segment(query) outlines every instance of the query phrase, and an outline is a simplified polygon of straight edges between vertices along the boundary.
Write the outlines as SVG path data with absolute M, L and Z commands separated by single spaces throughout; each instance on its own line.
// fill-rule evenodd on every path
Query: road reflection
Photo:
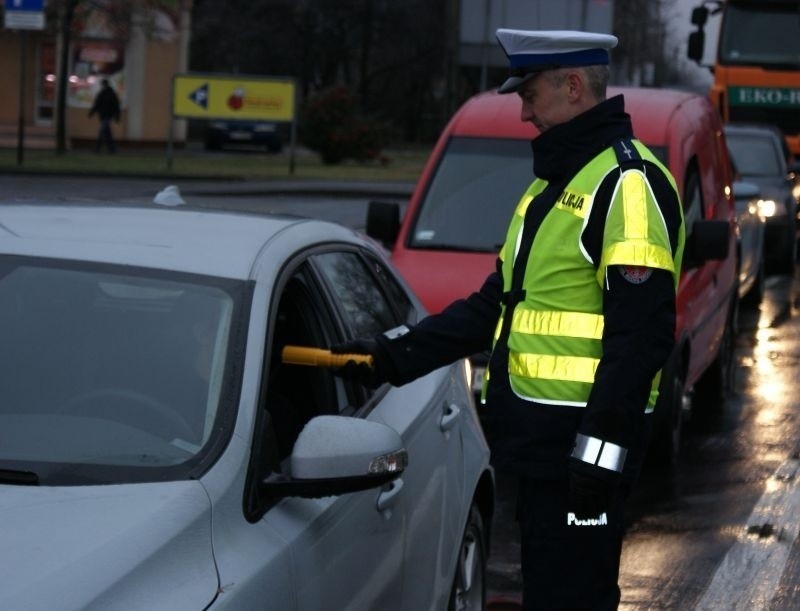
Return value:
M 800 375 L 800 304 L 797 276 L 769 276 L 765 298 L 759 306 L 741 307 L 736 345 L 736 390 L 721 406 L 695 405 L 695 412 L 685 427 L 680 458 L 673 472 L 649 465 L 642 475 L 629 510 L 629 531 L 624 545 L 620 579 L 623 600 L 620 609 L 692 608 L 699 602 L 721 562 L 735 542 L 747 536 L 748 521 L 758 500 L 776 486 L 775 471 L 790 457 L 797 456 L 800 421 L 796 400 Z M 788 579 L 797 590 L 798 576 Z

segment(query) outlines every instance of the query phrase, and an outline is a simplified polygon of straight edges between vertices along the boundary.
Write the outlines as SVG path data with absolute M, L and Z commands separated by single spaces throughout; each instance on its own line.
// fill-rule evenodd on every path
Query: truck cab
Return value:
M 706 43 L 706 26 L 720 27 L 713 64 L 707 66 L 713 71 L 714 79 L 710 92 L 710 98 L 725 122 L 769 123 L 778 127 L 783 133 L 789 148 L 793 154 L 800 155 L 800 40 L 798 22 L 800 15 L 800 0 L 707 0 L 692 11 L 692 23 L 697 29 L 689 35 L 688 57 L 702 66 Z

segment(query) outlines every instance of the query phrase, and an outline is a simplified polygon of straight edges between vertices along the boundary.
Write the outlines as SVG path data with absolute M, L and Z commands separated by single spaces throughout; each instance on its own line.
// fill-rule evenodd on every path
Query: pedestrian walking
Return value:
M 532 141 L 534 178 L 517 205 L 494 271 L 479 289 L 419 323 L 332 347 L 333 352 L 370 354 L 373 367 L 350 362 L 338 372 L 372 387 L 388 382 L 399 386 L 446 364 L 491 348 L 482 398 L 485 405 L 483 421 L 495 468 L 514 475 L 518 483 L 517 517 L 520 530 L 524 609 L 616 609 L 620 600 L 618 573 L 624 529 L 624 505 L 644 459 L 661 371 L 674 345 L 676 292 L 684 244 L 684 224 L 675 180 L 649 149 L 636 139 L 621 95 L 606 99 L 610 51 L 618 42 L 615 36 L 588 32 L 499 29 L 496 36 L 509 61 L 511 74 L 498 93 L 519 95 L 521 120 L 533 123 L 541 133 Z
M 99 152 L 105 143 L 110 153 L 115 153 L 116 147 L 111 128 L 111 121 L 119 122 L 120 116 L 120 102 L 117 94 L 107 79 L 102 79 L 101 88 L 95 97 L 93 104 L 89 112 L 89 118 L 97 114 L 100 121 L 100 125 L 95 147 L 95 152 Z

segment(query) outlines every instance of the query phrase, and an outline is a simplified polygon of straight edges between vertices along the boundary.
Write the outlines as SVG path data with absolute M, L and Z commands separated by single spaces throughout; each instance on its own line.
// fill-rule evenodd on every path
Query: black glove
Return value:
M 597 518 L 604 512 L 610 510 L 619 483 L 595 477 L 570 469 L 569 486 L 568 511 L 575 513 L 576 518 L 581 519 Z
M 354 361 L 349 361 L 343 366 L 334 370 L 335 374 L 346 379 L 355 381 L 369 388 L 376 388 L 389 380 L 386 372 L 385 357 L 383 351 L 376 340 L 369 338 L 362 338 L 334 345 L 329 348 L 333 354 L 363 354 L 372 356 L 372 367 L 365 363 L 358 363 Z

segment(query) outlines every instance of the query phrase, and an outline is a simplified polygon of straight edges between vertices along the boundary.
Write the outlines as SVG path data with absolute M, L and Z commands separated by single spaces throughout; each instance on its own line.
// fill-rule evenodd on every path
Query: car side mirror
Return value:
M 290 497 L 319 498 L 365 490 L 381 486 L 399 477 L 407 466 L 408 458 L 400 435 L 387 425 L 359 418 L 340 416 L 317 416 L 308 422 L 298 436 L 289 460 L 291 474 L 271 474 L 261 484 L 263 495 L 273 498 Z
M 368 205 L 366 228 L 367 235 L 377 240 L 389 248 L 393 246 L 399 233 L 400 227 L 400 208 L 398 204 L 393 202 L 370 201 Z
M 724 260 L 729 254 L 731 225 L 727 220 L 698 220 L 693 225 L 684 249 L 684 266 L 689 267 L 696 267 L 709 260 Z
M 690 33 L 688 40 L 687 57 L 701 65 L 703 57 L 705 44 L 705 36 L 703 30 L 698 30 Z

